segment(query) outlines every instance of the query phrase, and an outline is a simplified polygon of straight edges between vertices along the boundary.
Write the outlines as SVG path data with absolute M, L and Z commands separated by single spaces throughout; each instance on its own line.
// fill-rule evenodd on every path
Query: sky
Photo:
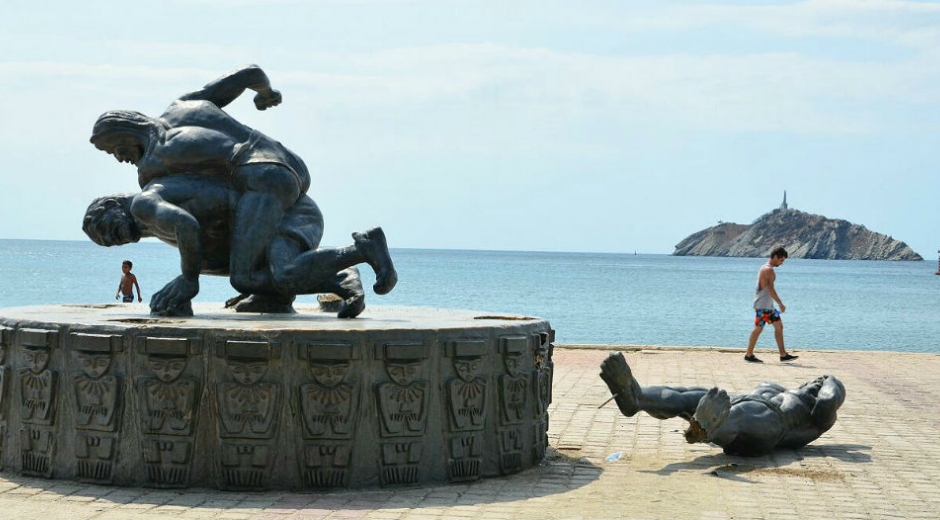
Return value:
M 411 248 L 668 253 L 685 237 L 720 221 L 748 224 L 779 205 L 786 189 L 789 207 L 855 223 L 904 241 L 930 261 L 940 243 L 940 3 L 886 0 L 671 2 L 654 1 L 262 0 L 110 1 L 39 0 L 3 3 L 0 18 L 0 238 L 86 240 L 80 224 L 89 202 L 100 195 L 138 191 L 135 169 L 94 148 L 88 141 L 95 118 L 110 109 L 131 109 L 156 117 L 175 99 L 247 63 L 261 65 L 284 100 L 279 107 L 257 112 L 248 92 L 225 109 L 236 118 L 285 144 L 304 159 L 313 177 L 309 192 L 326 215 L 325 245 L 346 245 L 352 232 L 382 225 L 391 248 Z

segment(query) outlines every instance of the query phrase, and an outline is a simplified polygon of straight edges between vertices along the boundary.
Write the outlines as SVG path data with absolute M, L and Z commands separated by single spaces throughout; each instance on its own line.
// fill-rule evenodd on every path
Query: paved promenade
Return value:
M 598 365 L 608 353 L 601 348 L 556 347 L 549 457 L 542 466 L 510 477 L 460 485 L 332 493 L 230 493 L 205 490 L 174 491 L 94 486 L 6 475 L 0 478 L 0 518 L 19 519 L 121 520 L 128 519 L 244 519 L 273 520 L 318 519 L 601 519 L 612 518 L 645 519 L 935 519 L 940 517 L 940 355 L 918 354 L 796 351 L 802 357 L 793 364 L 779 364 L 774 353 L 758 352 L 767 364 L 744 363 L 742 350 L 621 347 L 641 384 L 719 385 L 732 392 L 746 392 L 765 379 L 791 387 L 828 372 L 842 379 L 848 396 L 832 429 L 806 448 L 756 458 L 730 457 L 711 445 L 685 443 L 682 433 L 687 423 L 680 419 L 660 421 L 641 413 L 631 419 L 621 416 L 613 403 L 597 408 L 610 395 L 598 375 Z

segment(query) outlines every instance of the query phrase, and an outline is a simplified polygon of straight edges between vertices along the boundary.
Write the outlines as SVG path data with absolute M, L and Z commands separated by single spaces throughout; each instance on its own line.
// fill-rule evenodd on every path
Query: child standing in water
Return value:
M 133 266 L 132 262 L 128 260 L 124 260 L 122 264 L 122 273 L 115 299 L 121 299 L 125 303 L 133 302 L 133 289 L 136 287 L 138 302 L 142 302 L 142 298 L 140 292 L 140 288 L 136 276 L 131 271 Z

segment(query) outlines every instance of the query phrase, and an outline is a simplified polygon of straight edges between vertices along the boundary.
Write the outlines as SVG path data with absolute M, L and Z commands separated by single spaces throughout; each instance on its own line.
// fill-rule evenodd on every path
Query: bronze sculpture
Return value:
M 836 412 L 845 399 L 845 388 L 839 380 L 830 375 L 825 375 L 803 384 L 797 390 L 788 390 L 777 384 L 764 382 L 748 394 L 731 397 L 725 390 L 717 388 L 666 386 L 641 387 L 633 377 L 632 371 L 620 352 L 610 355 L 601 365 L 601 374 L 621 412 L 628 418 L 643 410 L 657 419 L 680 417 L 690 422 L 684 436 L 689 443 L 708 442 L 721 446 L 726 454 L 755 456 L 765 454 L 777 448 L 799 448 L 818 438 L 832 427 L 836 420 Z
M 182 274 L 154 295 L 150 305 L 153 315 L 192 316 L 191 300 L 198 292 L 199 273 L 227 275 L 240 296 L 229 301 L 239 311 L 292 312 L 291 304 L 296 294 L 333 292 L 345 301 L 339 317 L 354 317 L 364 309 L 364 297 L 355 264 L 366 262 L 376 271 L 375 293 L 387 294 L 398 280 L 381 228 L 353 234 L 355 245 L 327 250 L 317 250 L 323 231 L 323 217 L 314 201 L 306 195 L 311 179 L 302 159 L 278 142 L 242 124 L 221 110 L 247 89 L 256 90 L 255 105 L 260 111 L 279 104 L 282 98 L 259 67 L 250 64 L 175 100 L 158 119 L 131 111 L 108 111 L 95 122 L 91 142 L 98 148 L 137 167 L 141 193 L 99 198 L 87 209 L 83 229 L 99 245 L 121 245 L 150 235 L 180 248 Z

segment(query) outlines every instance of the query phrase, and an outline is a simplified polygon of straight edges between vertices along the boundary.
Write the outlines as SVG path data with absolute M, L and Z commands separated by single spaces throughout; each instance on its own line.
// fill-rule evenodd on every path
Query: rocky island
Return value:
M 863 226 L 839 219 L 833 219 L 792 209 L 787 206 L 785 193 L 783 204 L 750 224 L 721 223 L 690 235 L 677 244 L 673 256 L 684 256 L 764 257 L 776 245 L 783 245 L 787 250 L 790 258 L 909 261 L 923 261 L 922 257 L 906 244 L 887 235 L 871 231 Z

